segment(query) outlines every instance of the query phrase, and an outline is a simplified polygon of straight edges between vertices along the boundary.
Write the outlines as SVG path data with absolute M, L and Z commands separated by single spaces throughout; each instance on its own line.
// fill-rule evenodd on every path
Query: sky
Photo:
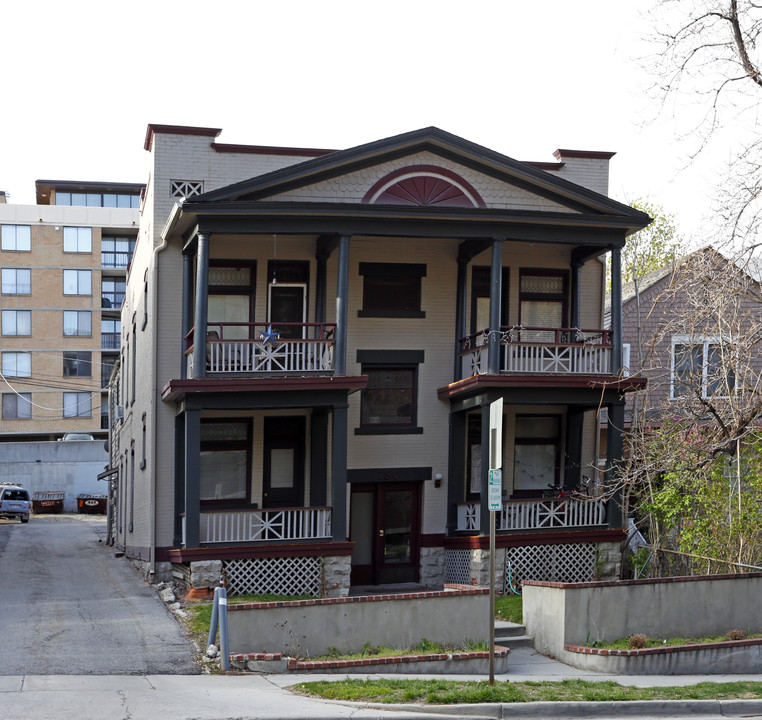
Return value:
M 0 122 L 0 185 L 12 203 L 33 204 L 36 179 L 146 182 L 149 157 L 143 146 L 148 123 L 222 127 L 218 142 L 341 149 L 433 125 L 519 160 L 552 161 L 556 148 L 613 151 L 609 195 L 626 203 L 643 197 L 672 213 L 685 236 L 700 234 L 720 154 L 688 164 L 688 149 L 675 135 L 684 119 L 678 105 L 658 113 L 648 93 L 653 83 L 641 60 L 654 49 L 645 41 L 654 31 L 644 12 L 654 0 L 546 0 L 542 2 L 391 0 L 378 4 L 338 0 L 206 0 L 54 1 L 5 0 L 2 11 L 3 39 L 0 44 L 6 109 Z

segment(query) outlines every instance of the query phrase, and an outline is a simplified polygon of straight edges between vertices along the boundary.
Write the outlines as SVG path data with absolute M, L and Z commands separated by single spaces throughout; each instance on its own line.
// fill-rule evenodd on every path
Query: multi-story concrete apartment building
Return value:
M 0 417 L 0 441 L 56 440 L 68 432 L 92 433 L 95 437 L 107 435 L 107 384 L 120 350 L 121 326 L 120 310 L 124 294 L 126 270 L 130 262 L 139 224 L 142 185 L 138 184 L 38 180 L 36 184 L 37 205 L 10 204 L 4 192 L 0 198 L 0 390 L 3 408 Z
M 609 153 L 559 150 L 554 163 L 524 163 L 432 127 L 340 151 L 219 144 L 219 129 L 150 125 L 144 148 L 151 153 L 150 177 L 122 315 L 123 355 L 116 395 L 110 474 L 116 497 L 112 531 L 115 544 L 157 576 L 183 570 L 195 585 L 216 584 L 223 569 L 233 592 L 347 593 L 351 584 L 485 582 L 487 575 L 490 469 L 502 469 L 503 485 L 497 496 L 497 565 L 501 577 L 571 580 L 614 577 L 624 532 L 616 499 L 561 497 L 558 488 L 575 488 L 596 463 L 598 412 L 606 407 L 609 419 L 607 473 L 614 473 L 621 454 L 624 393 L 644 386 L 643 378 L 622 376 L 620 253 L 627 235 L 647 225 L 650 217 L 607 197 Z M 610 255 L 614 275 L 612 328 L 604 330 L 605 257 Z M 490 412 L 502 400 L 502 443 L 493 442 Z

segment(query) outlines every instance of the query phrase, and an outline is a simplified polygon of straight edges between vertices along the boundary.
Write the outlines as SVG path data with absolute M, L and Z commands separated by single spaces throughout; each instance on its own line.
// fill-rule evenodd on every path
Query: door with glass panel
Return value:
M 263 504 L 264 508 L 287 507 L 303 507 L 304 501 L 305 418 L 300 416 L 288 417 L 275 416 L 264 418 Z
M 352 486 L 350 509 L 350 538 L 354 544 L 352 557 L 351 584 L 356 585 L 416 582 L 419 577 L 420 527 L 420 505 L 421 483 L 379 483 L 375 484 L 357 484 Z

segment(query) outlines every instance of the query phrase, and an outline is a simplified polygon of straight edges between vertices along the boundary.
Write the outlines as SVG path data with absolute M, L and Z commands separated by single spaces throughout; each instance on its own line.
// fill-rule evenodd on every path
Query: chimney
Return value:
M 0 204 L 7 204 L 7 199 L 8 197 L 6 191 L 4 191 L 0 190 Z
M 604 195 L 608 196 L 609 168 L 609 161 L 616 153 L 612 152 L 590 151 L 585 151 L 565 149 L 558 149 L 553 153 L 559 163 L 563 164 L 559 172 L 560 176 L 570 181 Z

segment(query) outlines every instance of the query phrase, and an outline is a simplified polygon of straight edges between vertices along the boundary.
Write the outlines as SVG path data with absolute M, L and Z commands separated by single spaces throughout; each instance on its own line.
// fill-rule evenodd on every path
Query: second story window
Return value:
M 90 337 L 92 334 L 92 313 L 89 311 L 63 311 L 63 332 L 64 336 L 81 336 Z
M 716 337 L 703 337 L 673 336 L 671 398 L 688 397 L 729 397 L 735 393 L 735 359 L 732 344 Z
M 79 253 L 92 253 L 92 229 L 89 227 L 63 227 L 63 248 L 64 252 Z
M 4 251 L 31 251 L 31 226 L 25 225 L 2 225 L 0 228 L 0 248 Z
M 566 319 L 566 296 L 567 276 L 565 272 L 556 270 L 521 270 L 520 279 L 520 323 L 522 327 L 559 329 L 564 327 Z M 554 342 L 556 332 L 522 331 L 521 340 L 537 342 Z
M 2 310 L 1 320 L 2 322 L 2 335 L 7 336 L 31 336 L 31 310 Z
M 2 374 L 7 377 L 31 377 L 31 352 L 2 352 Z
M 422 278 L 426 276 L 426 266 L 422 264 L 396 263 L 379 263 L 361 262 L 358 270 L 363 279 L 363 301 L 362 308 L 357 315 L 361 317 L 379 317 L 422 318 L 426 315 L 421 308 Z
M 31 269 L 27 268 L 3 268 L 0 275 L 0 281 L 2 288 L 2 294 L 16 294 L 27 295 L 31 294 Z
M 92 272 L 89 270 L 75 270 L 63 269 L 63 295 L 92 295 Z

